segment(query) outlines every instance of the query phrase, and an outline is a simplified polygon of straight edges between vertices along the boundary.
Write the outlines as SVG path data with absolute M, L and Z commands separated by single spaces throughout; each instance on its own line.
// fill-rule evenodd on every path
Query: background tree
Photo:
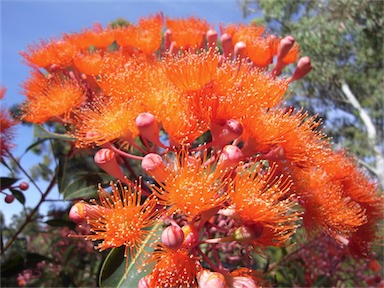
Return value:
M 383 127 L 384 103 L 383 74 L 384 47 L 383 34 L 384 2 L 367 0 L 325 0 L 317 1 L 299 0 L 295 1 L 273 0 L 243 0 L 241 3 L 244 15 L 258 13 L 258 22 L 280 35 L 293 35 L 298 42 L 303 55 L 309 55 L 312 60 L 313 71 L 302 81 L 297 81 L 294 100 L 299 106 L 311 107 L 314 113 L 318 113 L 324 120 L 327 129 L 326 133 L 333 138 L 335 145 L 341 144 L 357 155 L 360 163 L 379 179 L 382 186 L 384 185 Z

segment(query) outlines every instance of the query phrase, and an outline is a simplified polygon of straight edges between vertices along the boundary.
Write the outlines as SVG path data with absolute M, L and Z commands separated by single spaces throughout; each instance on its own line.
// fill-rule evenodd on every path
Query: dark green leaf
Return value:
M 126 270 L 126 260 L 123 256 L 124 251 L 124 247 L 116 248 L 111 251 L 105 260 L 100 272 L 99 283 L 100 287 L 125 287 L 129 288 L 133 287 L 137 287 L 138 281 L 150 272 L 152 268 L 147 266 L 139 272 L 138 269 L 143 263 L 144 255 L 153 251 L 152 244 L 158 241 L 162 231 L 162 223 L 160 222 L 153 226 L 150 232 L 144 241 L 142 246 L 136 251 L 134 258 L 128 260 L 128 267 Z
M 72 141 L 75 139 L 66 134 L 62 134 L 50 132 L 45 129 L 42 125 L 34 125 L 34 137 L 39 138 L 58 139 L 63 140 Z
M 14 189 L 10 189 L 11 192 L 19 202 L 23 205 L 25 204 L 25 197 L 23 193 L 19 190 Z
M 9 187 L 19 180 L 18 178 L 1 177 L 0 180 L 1 186 L 1 190 L 7 189 Z
M 64 227 L 75 228 L 75 224 L 71 221 L 62 219 L 50 219 L 52 220 L 47 220 L 45 223 L 50 226 L 55 227 Z
M 33 143 L 29 146 L 27 147 L 24 153 L 24 154 L 28 152 L 30 150 L 39 145 L 47 140 L 47 138 L 43 138 L 45 139 L 40 139 L 34 143 Z
M 78 175 L 78 178 L 70 183 L 65 188 L 63 192 L 65 200 L 83 198 L 88 198 L 93 197 L 97 195 L 98 185 L 99 183 L 103 187 L 109 186 L 110 181 L 114 179 L 107 174 L 102 172 L 94 172 L 96 173 L 91 173 L 80 175 Z

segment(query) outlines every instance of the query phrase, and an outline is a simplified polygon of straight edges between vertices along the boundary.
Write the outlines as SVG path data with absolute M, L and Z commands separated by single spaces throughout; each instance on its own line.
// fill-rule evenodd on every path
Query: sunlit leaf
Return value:
M 34 125 L 34 137 L 39 138 L 43 138 L 58 139 L 63 140 L 72 141 L 75 139 L 66 134 L 62 134 L 50 132 L 45 129 L 42 125 Z
M 105 173 L 101 172 L 97 172 L 93 173 L 89 173 L 81 175 L 78 175 L 78 178 L 71 182 L 66 186 L 62 192 L 64 196 L 64 200 L 95 197 L 97 194 L 99 183 L 103 187 L 107 187 L 114 178 Z
M 99 287 L 125 287 L 129 288 L 133 287 L 137 287 L 138 281 L 150 272 L 152 268 L 147 266 L 139 272 L 138 269 L 142 264 L 143 255 L 153 251 L 151 244 L 159 240 L 162 230 L 162 223 L 160 222 L 153 226 L 150 232 L 144 241 L 142 246 L 137 250 L 133 259 L 128 259 L 129 266 L 125 272 L 126 260 L 123 255 L 124 251 L 124 247 L 116 248 L 111 251 L 105 260 L 100 273 L 99 280 Z

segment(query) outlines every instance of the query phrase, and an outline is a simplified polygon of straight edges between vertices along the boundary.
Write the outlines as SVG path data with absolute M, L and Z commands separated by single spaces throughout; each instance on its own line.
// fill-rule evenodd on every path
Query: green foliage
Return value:
M 124 246 L 112 250 L 105 260 L 100 273 L 99 282 L 100 287 L 137 287 L 138 281 L 150 272 L 150 266 L 146 266 L 145 269 L 140 270 L 142 267 L 147 255 L 154 250 L 152 245 L 159 240 L 162 230 L 162 223 L 159 223 L 152 227 L 149 233 L 138 250 L 134 252 L 134 257 L 132 258 L 128 257 L 128 260 L 123 257 L 124 253 Z M 126 266 L 126 259 L 128 262 L 128 266 Z

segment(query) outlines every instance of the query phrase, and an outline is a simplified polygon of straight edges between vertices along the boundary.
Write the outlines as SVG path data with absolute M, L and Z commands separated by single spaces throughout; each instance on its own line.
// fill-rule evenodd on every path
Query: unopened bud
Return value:
M 198 287 L 201 288 L 209 288 L 213 287 L 218 288 L 223 288 L 228 287 L 226 284 L 225 278 L 223 274 L 216 272 L 212 272 L 206 269 L 202 269 L 197 275 Z
M 292 82 L 300 79 L 306 76 L 310 71 L 312 69 L 311 62 L 310 58 L 307 56 L 305 57 L 303 57 L 299 60 L 296 68 L 293 75 L 292 76 L 289 80 L 290 83 L 293 83 Z
M 77 224 L 81 223 L 88 219 L 94 219 L 99 217 L 107 208 L 100 206 L 91 205 L 83 201 L 81 201 L 76 203 L 76 204 L 72 206 L 69 212 L 69 216 L 70 220 Z
M 245 158 L 241 150 L 238 146 L 232 145 L 228 145 L 223 148 L 223 149 L 218 161 L 219 169 L 223 170 L 227 168 L 232 168 L 236 167 L 239 163 L 241 161 Z
M 233 235 L 236 241 L 243 242 L 252 242 L 257 239 L 262 235 L 263 231 L 263 225 L 260 223 L 256 222 L 256 223 L 250 225 L 246 225 L 242 226 L 235 230 L 235 231 Z
M 149 174 L 158 182 L 163 182 L 168 178 L 169 174 L 169 172 L 162 159 L 160 155 L 153 153 L 148 153 L 143 159 L 141 163 L 142 168 Z
M 175 226 L 171 225 L 163 230 L 161 238 L 162 238 L 162 243 L 168 248 L 172 250 L 176 250 L 182 246 L 184 239 L 184 233 L 182 229 L 178 226 Z
M 77 203 L 71 207 L 69 214 L 69 216 L 70 220 L 77 224 L 78 224 L 86 220 L 85 207 L 86 203 L 82 202 L 79 202 Z
M 281 40 L 279 46 L 278 51 L 276 64 L 272 72 L 272 74 L 277 76 L 281 74 L 282 69 L 289 63 L 284 63 L 284 58 L 289 52 L 293 46 L 295 42 L 295 39 L 291 36 L 287 36 Z
M 231 282 L 231 287 L 236 288 L 255 288 L 260 287 L 252 278 L 243 276 L 235 276 L 237 277 L 233 277 Z
M 225 33 L 221 35 L 220 39 L 222 44 L 223 52 L 224 57 L 228 58 L 232 53 L 232 38 L 229 34 Z
M 103 148 L 98 151 L 97 152 L 94 157 L 94 160 L 97 165 L 106 172 L 110 175 L 116 178 L 121 180 L 122 182 L 126 182 L 122 171 L 117 161 L 115 153 L 112 150 Z
M 165 50 L 169 50 L 171 46 L 172 40 L 172 34 L 171 30 L 167 29 L 164 33 L 164 46 Z
M 152 287 L 150 285 L 150 276 L 148 275 L 140 279 L 137 285 L 137 288 L 148 288 Z
M 184 241 L 182 245 L 182 247 L 188 248 L 192 248 L 196 246 L 198 244 L 199 240 L 199 233 L 197 229 L 192 225 L 185 225 L 187 226 L 183 226 L 182 228 L 184 235 Z
M 234 54 L 235 58 L 237 58 L 241 59 L 245 58 L 247 53 L 246 48 L 246 43 L 242 41 L 238 42 L 237 42 L 234 47 Z
M 242 125 L 236 120 L 231 119 L 224 122 L 224 124 L 220 123 L 211 123 L 211 130 L 213 145 L 219 148 L 219 149 L 225 146 L 225 145 L 241 136 L 243 129 Z
M 261 158 L 267 160 L 274 161 L 283 160 L 285 159 L 285 155 L 283 147 L 279 146 L 277 146 L 269 151 L 268 153 L 262 154 Z
M 295 41 L 294 37 L 289 35 L 290 36 L 287 36 L 281 40 L 279 45 L 277 57 L 277 61 L 282 61 L 284 57 L 288 54 L 290 50 L 293 46 L 295 42 Z
M 5 202 L 9 204 L 13 202 L 15 200 L 15 196 L 13 195 L 6 195 L 5 199 L 4 200 Z
M 20 189 L 24 191 L 27 190 L 28 190 L 29 186 L 30 185 L 26 182 L 21 182 L 19 186 Z
M 142 136 L 156 145 L 160 146 L 164 148 L 165 148 L 164 144 L 162 144 L 159 138 L 159 127 L 154 115 L 150 113 L 146 112 L 145 112 L 138 115 L 135 122 L 140 132 L 141 136 Z
M 218 35 L 216 31 L 211 29 L 207 31 L 206 36 L 208 47 L 211 48 L 216 47 L 217 39 L 218 39 Z

